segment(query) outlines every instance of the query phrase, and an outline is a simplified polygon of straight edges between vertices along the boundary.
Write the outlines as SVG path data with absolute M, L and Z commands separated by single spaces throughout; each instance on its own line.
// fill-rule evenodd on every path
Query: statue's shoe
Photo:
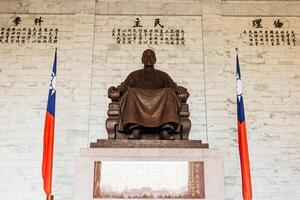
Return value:
M 141 137 L 140 130 L 137 129 L 133 131 L 128 137 L 128 139 L 141 139 Z
M 162 140 L 173 140 L 176 138 L 174 136 L 169 134 L 168 132 L 164 131 L 163 130 L 160 134 L 160 135 L 159 139 Z

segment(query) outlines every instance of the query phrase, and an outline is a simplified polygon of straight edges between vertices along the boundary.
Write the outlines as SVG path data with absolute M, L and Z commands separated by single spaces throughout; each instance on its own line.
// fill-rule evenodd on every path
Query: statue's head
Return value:
M 150 49 L 148 49 L 144 51 L 142 57 L 142 63 L 146 66 L 152 67 L 156 62 L 156 59 L 154 51 Z

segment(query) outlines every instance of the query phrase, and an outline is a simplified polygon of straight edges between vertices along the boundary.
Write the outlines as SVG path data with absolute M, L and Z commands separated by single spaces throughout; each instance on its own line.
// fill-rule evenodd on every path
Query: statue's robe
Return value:
M 179 115 L 178 115 L 180 104 L 175 90 L 177 85 L 170 77 L 167 73 L 157 70 L 152 67 L 135 71 L 129 74 L 125 81 L 118 86 L 119 91 L 121 91 L 120 106 L 121 113 L 118 130 L 123 131 L 131 129 L 134 127 L 147 127 L 154 128 L 163 126 L 168 128 L 168 125 L 172 124 L 172 129 L 176 128 L 179 124 Z

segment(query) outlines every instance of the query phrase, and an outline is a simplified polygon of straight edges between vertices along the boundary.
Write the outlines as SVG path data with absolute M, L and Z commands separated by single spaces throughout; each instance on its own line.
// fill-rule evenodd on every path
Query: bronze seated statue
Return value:
M 191 125 L 189 118 L 189 111 L 186 102 L 189 96 L 186 88 L 177 85 L 170 77 L 167 73 L 154 69 L 154 65 L 156 61 L 155 53 L 149 49 L 143 52 L 142 61 L 144 68 L 140 70 L 137 70 L 129 74 L 125 81 L 121 83 L 118 87 L 110 87 L 108 91 L 108 96 L 112 101 L 109 105 L 107 114 L 106 127 L 108 134 L 108 139 L 169 139 L 187 140 L 190 131 Z

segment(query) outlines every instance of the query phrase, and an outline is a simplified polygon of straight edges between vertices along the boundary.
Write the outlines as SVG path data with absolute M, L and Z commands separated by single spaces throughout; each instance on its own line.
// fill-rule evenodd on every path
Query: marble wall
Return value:
M 300 127 L 300 89 L 299 46 L 300 22 L 299 17 L 300 1 L 256 1 L 186 0 L 182 1 L 113 0 L 81 1 L 57 0 L 49 2 L 40 0 L 7 1 L 3 0 L 0 4 L 0 28 L 14 28 L 14 18 L 18 16 L 23 20 L 17 27 L 24 28 L 40 28 L 33 23 L 36 18 L 43 17 L 42 28 L 55 28 L 59 30 L 57 43 L 4 43 L 0 43 L 0 158 L 0 195 L 6 199 L 27 199 L 44 198 L 41 175 L 42 146 L 44 119 L 50 76 L 54 53 L 54 48 L 58 46 L 57 95 L 55 148 L 53 176 L 53 191 L 56 199 L 71 199 L 74 175 L 74 161 L 81 148 L 85 148 L 97 138 L 106 138 L 104 123 L 106 116 L 106 106 L 109 101 L 106 97 L 107 88 L 112 85 L 116 85 L 126 77 L 128 73 L 142 66 L 140 61 L 141 53 L 145 48 L 153 48 L 158 54 L 157 68 L 169 73 L 176 82 L 189 88 L 191 95 L 190 99 L 192 127 L 191 139 L 201 139 L 219 152 L 224 157 L 225 181 L 225 196 L 226 200 L 241 199 L 241 182 L 237 142 L 235 80 L 235 48 L 239 47 L 239 52 L 243 83 L 253 187 L 253 199 L 300 199 L 300 192 L 296 189 L 300 187 L 299 167 L 300 139 L 297 133 Z M 164 25 L 169 28 L 177 27 L 185 30 L 186 45 L 162 45 L 145 44 L 128 45 L 118 44 L 112 37 L 112 28 L 130 28 L 137 17 L 149 30 L 155 18 L 159 18 Z M 249 45 L 249 31 L 259 30 L 252 26 L 255 19 L 262 19 L 263 31 L 277 30 L 273 23 L 278 19 L 284 23 L 280 31 L 294 31 L 296 41 L 295 45 Z

